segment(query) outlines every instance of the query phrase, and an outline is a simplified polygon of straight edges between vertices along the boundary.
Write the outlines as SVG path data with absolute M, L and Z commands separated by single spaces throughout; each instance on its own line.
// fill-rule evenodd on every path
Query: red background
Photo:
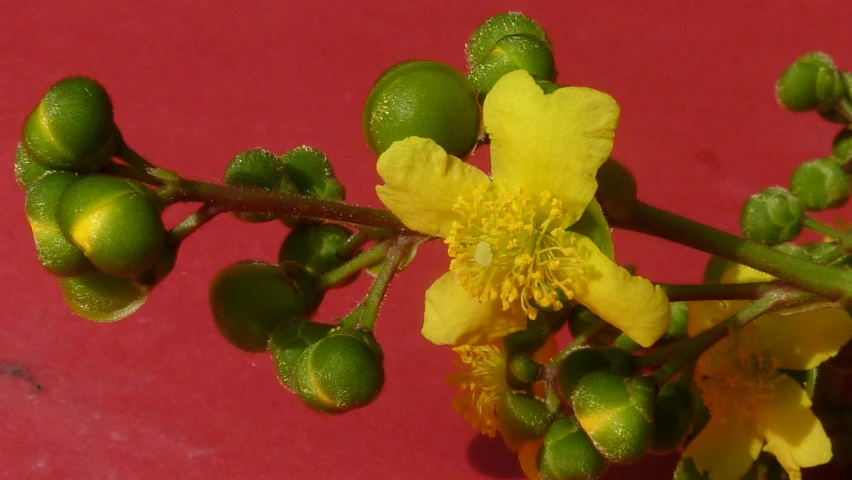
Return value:
M 833 55 L 841 67 L 852 68 L 848 1 L 741 1 L 555 2 L 505 1 L 449 2 L 316 1 L 310 4 L 211 0 L 204 2 L 9 0 L 0 2 L 0 144 L 6 154 L 0 177 L 5 252 L 0 267 L 0 358 L 6 374 L 0 376 L 0 478 L 242 478 L 339 479 L 522 478 L 515 459 L 496 441 L 480 438 L 449 405 L 454 392 L 443 384 L 453 364 L 450 350 L 430 345 L 419 336 L 424 289 L 447 267 L 441 244 L 431 245 L 393 284 L 379 320 L 378 336 L 386 350 L 387 385 L 381 397 L 370 407 L 333 418 L 313 413 L 278 384 L 268 355 L 240 353 L 218 336 L 207 308 L 206 287 L 215 271 L 242 258 L 273 260 L 286 229 L 279 224 L 251 225 L 219 218 L 186 243 L 171 276 L 133 317 L 108 325 L 93 324 L 69 314 L 55 280 L 39 267 L 23 210 L 24 193 L 14 184 L 11 162 L 23 119 L 51 84 L 67 75 L 88 75 L 101 81 L 112 95 L 117 121 L 127 142 L 153 162 L 195 178 L 218 181 L 232 155 L 257 145 L 279 152 L 307 143 L 327 152 L 354 203 L 376 207 L 374 159 L 361 136 L 360 111 L 373 81 L 391 64 L 410 58 L 432 59 L 463 68 L 466 37 L 489 15 L 517 9 L 540 21 L 554 43 L 560 82 L 602 89 L 617 98 L 623 111 L 614 154 L 637 174 L 641 198 L 732 232 L 737 230 L 739 208 L 748 195 L 771 184 L 783 184 L 797 162 L 826 155 L 836 128 L 811 115 L 786 114 L 774 102 L 774 79 L 797 55 L 819 49 Z M 633 234 L 616 233 L 618 260 L 638 264 L 640 272 L 658 281 L 698 281 L 705 255 Z M 328 296 L 319 317 L 327 320 L 354 305 L 368 285 L 363 281 Z M 643 461 L 642 478 L 667 478 L 674 458 Z M 9 373 L 12 365 L 28 368 L 43 390 Z M 628 478 L 628 468 L 614 469 L 608 479 Z

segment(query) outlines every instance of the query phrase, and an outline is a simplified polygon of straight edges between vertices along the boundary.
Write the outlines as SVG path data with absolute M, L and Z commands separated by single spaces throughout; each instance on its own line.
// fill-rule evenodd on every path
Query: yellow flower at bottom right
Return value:
M 810 409 L 811 401 L 802 386 L 781 370 L 810 370 L 835 354 L 852 336 L 852 318 L 841 308 L 828 308 L 787 315 L 769 315 L 759 318 L 720 341 L 701 355 L 696 365 L 695 378 L 710 416 L 709 422 L 683 452 L 683 456 L 692 458 L 699 471 L 708 472 L 711 480 L 739 480 L 747 471 L 762 450 L 774 455 L 793 480 L 801 479 L 801 468 L 823 464 L 831 459 L 831 444 L 820 422 Z M 690 303 L 689 335 L 695 335 L 726 319 L 746 306 L 748 301 L 706 301 Z M 722 278 L 722 283 L 740 283 L 770 280 L 769 276 L 745 266 L 735 265 Z

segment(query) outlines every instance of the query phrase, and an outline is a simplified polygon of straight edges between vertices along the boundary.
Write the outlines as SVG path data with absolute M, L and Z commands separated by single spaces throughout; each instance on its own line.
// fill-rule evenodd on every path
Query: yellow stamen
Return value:
M 447 377 L 448 384 L 456 386 L 462 391 L 460 395 L 454 398 L 453 405 L 455 409 L 464 415 L 474 428 L 486 435 L 494 437 L 498 429 L 496 409 L 500 395 L 508 389 L 505 380 L 505 359 L 498 347 L 491 345 L 478 346 L 462 345 L 453 349 L 459 356 L 458 366 L 460 371 Z
M 563 221 L 567 214 L 561 202 L 548 192 L 542 192 L 538 203 L 523 193 L 522 188 L 512 195 L 495 188 L 480 187 L 469 199 L 459 198 L 453 209 L 464 220 L 455 222 L 446 241 L 449 255 L 453 258 L 450 267 L 470 295 L 483 301 L 500 299 L 504 310 L 519 308 L 531 319 L 535 319 L 540 308 L 561 309 L 564 300 L 573 298 L 571 287 L 575 276 L 585 274 L 582 265 L 585 256 L 578 250 L 575 233 L 565 230 L 570 226 Z

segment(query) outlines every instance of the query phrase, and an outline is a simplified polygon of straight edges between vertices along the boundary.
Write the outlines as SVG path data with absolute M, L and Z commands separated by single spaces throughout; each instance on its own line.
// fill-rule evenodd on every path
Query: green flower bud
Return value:
M 519 389 L 519 390 L 528 388 L 530 384 L 538 380 L 541 365 L 530 357 L 528 353 L 512 355 L 508 358 L 506 376 L 507 383 L 510 387 Z
M 600 453 L 609 461 L 619 463 L 629 463 L 642 457 L 649 450 L 654 434 L 654 421 L 655 387 L 653 381 L 644 377 L 626 377 L 604 370 L 588 373 L 579 382 L 571 397 L 571 404 L 577 419 Z
M 312 282 L 304 280 L 305 276 L 287 272 L 274 265 L 258 262 L 246 262 L 230 265 L 218 273 L 211 283 L 209 293 L 210 306 L 217 327 L 222 335 L 235 347 L 248 352 L 258 352 L 266 350 L 269 336 L 275 327 L 285 319 L 310 313 L 316 306 L 315 300 L 316 296 Z
M 553 419 L 544 402 L 537 398 L 526 393 L 510 391 L 506 391 L 501 394 L 497 403 L 496 414 L 499 421 L 501 433 L 514 441 L 535 440 L 544 436 Z
M 485 62 L 487 57 L 501 39 L 508 36 L 521 35 L 529 36 L 549 47 L 550 43 L 545 32 L 536 22 L 520 13 L 516 12 L 507 12 L 489 18 L 474 31 L 466 47 L 468 62 L 470 66 Z
M 604 458 L 595 447 L 591 440 L 574 418 L 560 418 L 552 423 L 546 434 L 538 459 L 538 467 L 541 480 L 584 480 L 593 479 L 604 473 L 608 465 Z
M 23 143 L 33 158 L 45 168 L 78 171 L 94 171 L 105 165 L 117 150 L 121 142 L 120 135 L 114 123 L 111 101 L 103 87 L 91 79 L 80 77 L 73 77 L 62 80 L 50 88 L 39 104 L 28 117 L 24 126 Z
M 684 456 L 678 464 L 674 473 L 674 480 L 711 480 L 708 472 L 699 472 L 692 458 Z
M 34 160 L 26 150 L 22 143 L 18 143 L 16 149 L 14 167 L 14 173 L 17 185 L 26 190 L 37 180 L 46 174 L 53 171 L 44 167 Z
M 283 164 L 288 177 L 290 178 L 300 194 L 332 201 L 343 201 L 345 197 L 345 190 L 342 184 L 337 180 L 331 164 L 324 153 L 314 148 L 307 146 L 300 146 L 281 155 L 280 160 Z
M 230 161 L 225 171 L 224 180 L 228 186 L 257 188 L 273 192 L 281 189 L 282 181 L 286 181 L 286 174 L 284 166 L 275 154 L 267 150 L 259 148 L 253 148 L 240 153 Z M 277 218 L 276 214 L 269 212 L 234 212 L 235 217 L 250 222 L 265 222 Z
M 688 312 L 688 302 L 671 302 L 671 316 L 669 325 L 663 339 L 671 341 L 686 338 L 687 334 Z
M 346 261 L 339 257 L 338 253 L 351 234 L 349 230 L 340 226 L 328 224 L 306 224 L 295 227 L 286 237 L 280 248 L 278 255 L 278 263 L 294 262 L 304 267 L 306 271 L 315 276 L 320 276 L 342 265 Z
M 593 372 L 606 371 L 625 376 L 634 373 L 633 358 L 628 352 L 619 348 L 610 347 L 606 348 L 580 348 L 567 355 L 558 367 L 557 380 L 562 396 L 565 400 L 570 400 L 583 378 Z
M 306 349 L 297 371 L 298 392 L 302 400 L 313 409 L 328 413 L 340 413 L 368 405 L 378 396 L 384 383 L 383 356 L 381 348 L 370 333 L 358 330 L 341 328 L 332 332 Z
M 852 160 L 852 129 L 848 128 L 843 128 L 834 138 L 832 144 L 832 150 L 833 156 L 837 158 L 843 166 Z
M 606 322 L 590 310 L 584 306 L 579 305 L 572 310 L 568 323 L 568 328 L 574 338 L 594 334 L 587 343 L 591 346 L 598 347 L 609 345 L 621 334 L 620 330 Z
M 631 218 L 633 209 L 637 202 L 637 184 L 633 175 L 623 164 L 609 157 L 601 166 L 596 175 L 598 186 L 596 196 L 607 216 L 619 220 L 625 221 Z
M 164 244 L 165 232 L 159 210 L 152 200 L 149 190 L 132 181 L 99 175 L 84 176 L 71 185 L 63 194 L 56 212 L 56 217 L 61 230 L 72 243 L 82 250 L 85 255 L 98 269 L 115 276 L 132 276 L 142 273 L 153 265 L 159 256 Z
M 283 386 L 292 392 L 296 392 L 298 388 L 297 377 L 298 368 L 307 348 L 326 336 L 334 326 L 308 321 L 302 318 L 292 317 L 283 320 L 275 327 L 269 337 L 268 348 L 276 367 L 278 377 Z
M 793 194 L 800 199 L 805 209 L 810 210 L 823 210 L 843 205 L 848 199 L 850 195 L 850 179 L 838 162 L 829 158 L 811 161 L 803 163 L 796 168 L 791 176 L 790 187 Z
M 472 64 L 469 77 L 475 86 L 480 92 L 480 97 L 484 97 L 501 77 L 510 72 L 521 69 L 526 70 L 535 78 L 550 81 L 554 79 L 556 75 L 553 56 L 549 45 L 534 36 L 526 35 L 509 35 L 498 40 L 482 62 Z
M 564 323 L 567 309 L 565 309 L 555 312 L 541 311 L 535 321 L 528 321 L 525 329 L 510 334 L 504 337 L 502 341 L 504 351 L 508 358 L 518 354 L 531 354 L 540 349 L 551 335 L 562 327 Z
M 78 179 L 77 175 L 69 172 L 56 171 L 45 175 L 34 182 L 27 191 L 25 206 L 26 215 L 32 231 L 39 261 L 44 268 L 54 275 L 65 277 L 78 275 L 93 268 L 81 250 L 69 241 L 62 232 L 56 219 L 56 213 L 62 194 Z
M 794 195 L 781 187 L 770 187 L 751 196 L 745 204 L 741 213 L 740 221 L 741 229 L 747 239 L 771 245 L 786 242 L 792 240 L 802 231 L 805 212 L 804 204 Z
M 818 52 L 807 54 L 800 58 L 783 72 L 776 85 L 776 92 L 779 103 L 789 110 L 796 112 L 816 109 L 821 110 L 828 108 L 842 97 L 844 90 L 844 85 L 832 59 L 827 55 Z
M 472 83 L 460 72 L 447 65 L 429 61 L 411 61 L 396 65 L 382 75 L 371 90 L 363 114 L 363 126 L 366 140 L 372 150 L 377 154 L 384 152 L 393 142 L 414 136 L 432 139 L 449 154 L 459 157 L 465 157 L 475 146 L 479 133 L 479 108 L 476 91 Z
M 666 454 L 681 446 L 691 430 L 693 422 L 693 401 L 689 388 L 676 384 L 671 383 L 662 386 L 658 394 L 654 408 L 654 422 L 653 439 L 650 452 L 657 454 Z
M 64 299 L 74 313 L 88 320 L 99 322 L 113 322 L 124 318 L 132 314 L 142 306 L 147 298 L 148 290 L 130 278 L 115 277 L 97 270 L 92 270 L 79 276 L 73 277 L 65 277 L 60 280 L 61 289 Z

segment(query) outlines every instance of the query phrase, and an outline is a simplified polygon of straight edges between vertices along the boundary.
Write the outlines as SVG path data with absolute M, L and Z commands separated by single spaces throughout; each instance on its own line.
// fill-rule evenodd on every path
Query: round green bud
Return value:
M 75 173 L 56 171 L 45 175 L 34 182 L 27 191 L 25 206 L 27 219 L 33 233 L 38 259 L 42 266 L 52 274 L 63 277 L 70 276 L 76 276 L 93 268 L 91 264 L 81 250 L 68 240 L 62 232 L 56 219 L 56 213 L 62 195 L 78 178 Z
M 274 362 L 278 377 L 283 386 L 292 392 L 296 392 L 298 388 L 297 377 L 297 370 L 307 348 L 326 336 L 335 326 L 308 321 L 304 318 L 292 317 L 283 320 L 275 327 L 269 337 L 268 348 Z
M 770 187 L 751 196 L 744 205 L 740 218 L 741 229 L 746 238 L 750 240 L 772 245 L 789 241 L 793 239 L 802 231 L 805 212 L 804 204 L 794 195 L 782 187 Z
M 496 414 L 499 421 L 501 434 L 515 441 L 535 440 L 544 436 L 553 419 L 544 402 L 530 394 L 512 391 L 506 391 L 501 394 L 497 403 Z
M 542 480 L 584 480 L 593 479 L 603 474 L 608 465 L 606 460 L 597 450 L 591 440 L 574 418 L 561 418 L 554 421 L 546 433 L 538 459 L 538 470 Z
M 81 178 L 64 191 L 56 212 L 57 221 L 63 233 L 99 269 L 113 276 L 132 276 L 142 273 L 155 263 L 164 245 L 165 233 L 159 210 L 152 200 L 150 191 L 133 181 L 100 175 L 90 175 Z
M 345 197 L 345 190 L 342 184 L 337 180 L 331 164 L 325 154 L 319 150 L 308 146 L 300 146 L 282 154 L 279 159 L 283 164 L 288 177 L 293 183 L 300 194 L 331 201 L 343 201 Z
M 231 160 L 226 168 L 224 180 L 228 186 L 257 188 L 269 191 L 277 191 L 281 189 L 282 181 L 286 181 L 286 174 L 284 166 L 275 154 L 267 150 L 259 148 L 254 148 L 238 154 Z M 250 222 L 265 222 L 277 218 L 276 214 L 269 212 L 234 212 L 235 217 Z
M 289 318 L 309 314 L 315 307 L 313 286 L 311 282 L 302 281 L 274 265 L 261 262 L 244 262 L 228 266 L 216 275 L 210 285 L 209 294 L 210 307 L 217 327 L 222 335 L 235 347 L 248 352 L 258 352 L 266 350 L 269 336 L 275 327 L 282 321 Z
M 605 348 L 580 348 L 567 355 L 559 365 L 557 373 L 557 381 L 562 397 L 566 400 L 570 400 L 583 378 L 593 372 L 602 371 L 612 372 L 624 376 L 634 373 L 633 358 L 631 354 L 621 348 L 609 347 Z
M 695 464 L 693 459 L 689 457 L 683 457 L 678 464 L 674 473 L 674 480 L 711 480 L 708 472 L 700 472 Z
M 834 157 L 838 159 L 842 166 L 846 164 L 852 159 L 852 129 L 848 128 L 843 128 L 834 138 L 832 144 L 832 152 Z
M 832 59 L 827 55 L 818 52 L 804 55 L 783 72 L 776 85 L 776 93 L 779 103 L 787 109 L 795 112 L 813 110 L 822 110 L 828 108 L 842 97 L 844 90 L 844 85 Z
M 80 77 L 71 77 L 63 80 L 52 86 L 26 120 L 23 135 L 23 143 L 33 158 L 45 168 L 78 171 L 94 171 L 105 165 L 117 150 L 121 142 L 120 135 L 114 123 L 111 101 L 103 87 L 91 79 Z
M 341 226 L 329 224 L 305 224 L 297 226 L 289 232 L 281 246 L 278 255 L 278 263 L 294 262 L 304 267 L 306 271 L 315 276 L 320 276 L 342 265 L 346 261 L 339 257 L 338 253 L 351 234 L 349 230 Z
M 600 370 L 585 375 L 579 382 L 570 399 L 575 414 L 579 422 L 597 449 L 607 460 L 617 463 L 628 463 L 636 460 L 645 455 L 650 447 L 654 436 L 654 422 L 655 386 L 652 380 L 644 377 L 626 377 L 604 370 Z
M 76 314 L 91 321 L 102 322 L 110 322 L 122 319 L 132 314 L 142 306 L 147 298 L 148 290 L 130 278 L 112 276 L 97 270 L 92 270 L 79 276 L 59 279 L 63 296 L 70 309 Z
M 666 454 L 681 446 L 691 430 L 693 422 L 693 401 L 689 388 L 678 384 L 666 384 L 660 388 L 654 408 L 654 422 L 653 439 L 650 452 L 657 454 Z
M 447 65 L 429 61 L 411 61 L 396 65 L 382 75 L 376 83 L 368 96 L 363 115 L 363 125 L 365 137 L 371 149 L 377 154 L 384 152 L 393 142 L 414 136 L 432 139 L 450 155 L 464 157 L 473 149 L 479 136 L 480 114 L 475 87 L 462 73 Z
M 631 218 L 633 209 L 637 202 L 637 184 L 634 176 L 623 164 L 609 157 L 601 166 L 596 175 L 598 186 L 596 196 L 607 216 L 619 220 L 627 220 Z
M 14 171 L 16 182 L 20 187 L 26 190 L 37 180 L 46 174 L 53 171 L 44 167 L 33 159 L 24 147 L 22 143 L 18 143 L 15 154 Z
M 568 320 L 568 328 L 574 338 L 594 334 L 587 343 L 591 346 L 598 347 L 609 345 L 622 333 L 617 328 L 606 322 L 590 310 L 584 306 L 579 305 L 573 309 Z
M 516 12 L 507 12 L 489 18 L 474 31 L 466 47 L 468 63 L 471 66 L 485 62 L 487 57 L 492 51 L 497 43 L 506 36 L 521 35 L 529 36 L 549 47 L 550 43 L 545 32 L 536 22 L 520 13 Z
M 519 34 L 504 37 L 497 41 L 482 62 L 472 63 L 469 77 L 480 93 L 481 98 L 485 96 L 499 79 L 506 74 L 519 69 L 526 70 L 534 78 L 551 82 L 555 77 L 554 59 L 549 45 L 538 38 L 534 36 Z
M 541 369 L 541 365 L 530 357 L 527 353 L 513 355 L 508 358 L 506 376 L 507 383 L 510 387 L 520 389 L 527 389 L 529 385 L 538 380 Z
M 828 158 L 820 159 L 803 163 L 796 168 L 790 178 L 790 188 L 793 194 L 800 199 L 806 210 L 823 210 L 843 205 L 848 199 L 850 195 L 850 180 L 848 175 L 837 161 Z
M 328 413 L 340 413 L 365 406 L 373 401 L 379 394 L 384 383 L 383 356 L 380 347 L 371 334 L 358 330 L 341 328 L 332 332 L 306 349 L 297 370 L 298 395 L 307 405 L 316 410 Z
M 671 341 L 686 338 L 688 334 L 687 332 L 688 316 L 688 302 L 671 302 L 671 316 L 669 325 L 663 339 Z

